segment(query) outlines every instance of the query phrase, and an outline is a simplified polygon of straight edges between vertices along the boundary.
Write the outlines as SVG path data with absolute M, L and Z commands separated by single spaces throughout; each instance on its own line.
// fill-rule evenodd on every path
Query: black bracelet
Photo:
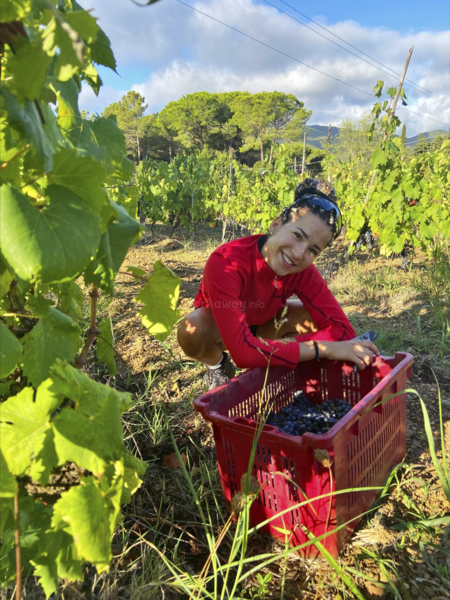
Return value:
M 317 342 L 313 340 L 313 343 L 315 351 L 315 355 L 314 360 L 319 360 L 319 347 Z

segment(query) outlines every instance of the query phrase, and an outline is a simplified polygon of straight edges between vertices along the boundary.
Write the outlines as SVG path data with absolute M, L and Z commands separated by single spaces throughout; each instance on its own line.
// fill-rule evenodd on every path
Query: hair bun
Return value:
M 337 205 L 337 198 L 335 189 L 329 182 L 322 178 L 307 178 L 297 186 L 294 196 L 294 201 L 299 199 L 306 194 L 314 194 L 326 198 Z

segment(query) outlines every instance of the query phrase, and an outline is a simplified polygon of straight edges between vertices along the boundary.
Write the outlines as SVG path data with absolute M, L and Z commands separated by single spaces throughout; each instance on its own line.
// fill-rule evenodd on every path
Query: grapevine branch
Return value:
M 16 600 L 20 600 L 21 596 L 21 589 L 22 585 L 21 576 L 22 569 L 21 564 L 20 535 L 19 505 L 18 493 L 14 497 L 14 507 L 15 529 L 15 544 L 16 566 L 16 585 L 15 596 Z
M 30 144 L 27 144 L 27 145 L 14 155 L 11 159 L 4 163 L 0 166 L 0 169 L 3 169 L 7 167 L 24 152 L 28 150 L 30 148 Z
M 97 327 L 96 321 L 97 305 L 97 300 L 99 296 L 99 291 L 95 283 L 92 288 L 89 294 L 91 301 L 90 327 L 87 332 L 87 336 L 82 350 L 75 362 L 75 367 L 79 369 L 86 365 L 88 352 L 92 344 L 95 340 L 100 331 Z

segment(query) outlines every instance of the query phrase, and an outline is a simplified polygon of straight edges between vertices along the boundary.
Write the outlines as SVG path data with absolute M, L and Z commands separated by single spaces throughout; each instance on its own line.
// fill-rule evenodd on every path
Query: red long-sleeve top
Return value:
M 299 343 L 311 340 L 333 341 L 350 340 L 356 335 L 350 323 L 315 266 L 311 265 L 300 273 L 279 277 L 271 270 L 261 255 L 258 242 L 263 236 L 255 235 L 242 238 L 225 244 L 216 249 L 207 260 L 201 284 L 194 303 L 195 307 L 210 307 L 221 337 L 236 365 L 241 368 L 266 367 L 270 359 L 270 366 L 296 367 L 299 361 L 300 353 Z M 280 340 L 262 340 L 251 333 L 250 326 L 264 324 L 274 317 L 292 294 L 296 294 L 310 314 L 318 328 L 317 332 L 295 336 L 297 341 L 287 342 Z

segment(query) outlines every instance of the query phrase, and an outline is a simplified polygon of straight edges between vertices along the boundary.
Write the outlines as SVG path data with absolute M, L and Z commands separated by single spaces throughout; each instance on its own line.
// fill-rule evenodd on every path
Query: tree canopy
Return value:
M 145 116 L 145 100 L 138 92 L 130 91 L 121 100 L 106 107 L 102 116 L 115 116 L 119 126 L 125 132 L 128 156 L 138 164 L 144 157 L 159 160 L 170 160 L 179 153 L 205 149 L 230 152 L 241 162 L 252 165 L 258 160 L 271 162 L 275 145 L 282 142 L 286 144 L 299 141 L 312 111 L 308 111 L 302 102 L 293 95 L 280 92 L 264 92 L 253 94 L 246 92 L 212 93 L 202 92 L 187 95 L 169 103 L 158 113 Z

